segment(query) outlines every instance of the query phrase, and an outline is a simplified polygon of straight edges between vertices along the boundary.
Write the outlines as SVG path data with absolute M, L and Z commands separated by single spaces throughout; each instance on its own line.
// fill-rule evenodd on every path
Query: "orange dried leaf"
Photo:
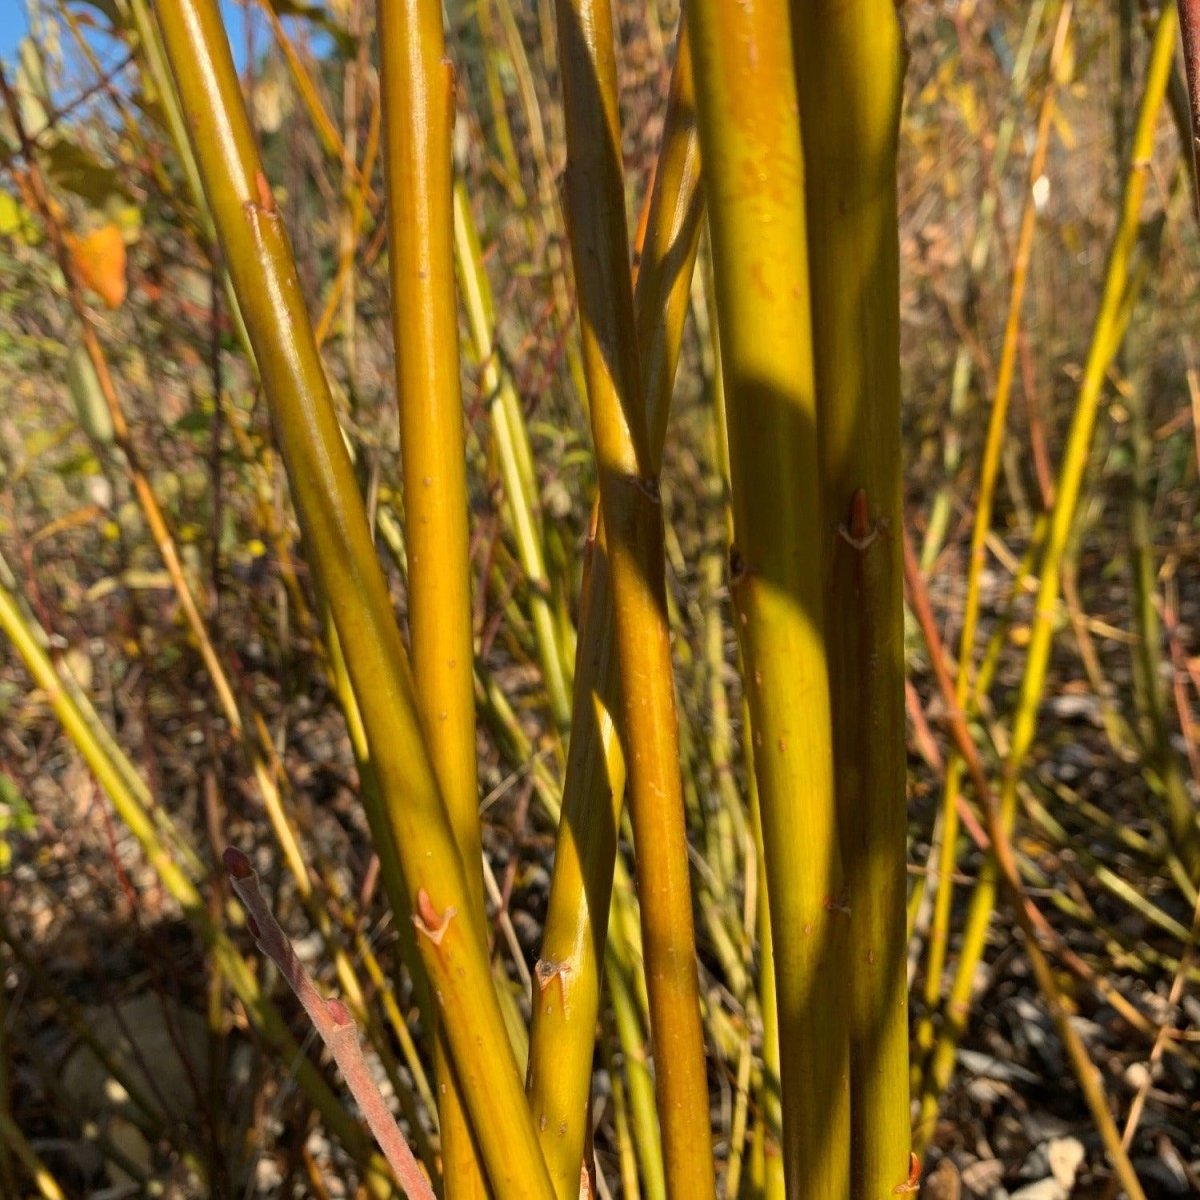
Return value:
M 112 222 L 79 237 L 68 233 L 67 240 L 80 280 L 100 297 L 107 307 L 114 310 L 122 304 L 127 293 L 126 272 L 126 248 L 120 229 Z

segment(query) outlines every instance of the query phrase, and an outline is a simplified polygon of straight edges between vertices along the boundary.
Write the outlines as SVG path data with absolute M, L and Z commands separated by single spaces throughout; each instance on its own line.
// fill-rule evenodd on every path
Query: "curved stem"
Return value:
M 209 202 L 254 348 L 311 561 L 337 627 L 405 877 L 418 945 L 444 1019 L 459 1078 L 493 1188 L 502 1197 L 550 1196 L 551 1190 L 492 983 L 477 905 L 425 743 L 413 680 L 303 302 L 290 247 L 252 136 L 230 51 L 213 0 L 180 0 L 161 9 L 163 35 Z
M 656 1077 L 656 1096 L 669 1194 L 701 1200 L 714 1194 L 704 1040 L 701 1024 L 675 696 L 664 577 L 663 514 L 642 377 L 632 292 L 622 170 L 611 6 L 606 0 L 560 0 L 557 9 L 568 148 L 566 190 L 569 231 L 579 299 L 584 358 L 612 583 L 623 736 L 628 774 Z

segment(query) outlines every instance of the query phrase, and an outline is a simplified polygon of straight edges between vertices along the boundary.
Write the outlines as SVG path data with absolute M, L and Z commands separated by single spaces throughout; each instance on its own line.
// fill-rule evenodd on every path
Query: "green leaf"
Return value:
M 0 774 L 0 809 L 6 810 L 9 827 L 19 832 L 30 832 L 35 828 L 36 820 L 33 810 L 25 797 L 10 778 L 6 775 Z
M 213 413 L 197 408 L 185 414 L 173 424 L 174 431 L 190 433 L 206 433 L 211 429 Z
M 93 442 L 103 445 L 111 444 L 114 439 L 114 430 L 111 415 L 94 366 L 81 341 L 74 346 L 68 359 L 67 374 L 67 384 L 82 429 Z
M 0 236 L 17 238 L 26 245 L 35 244 L 40 238 L 40 232 L 30 213 L 18 199 L 7 192 L 0 191 Z
M 88 151 L 76 143 L 62 139 L 49 148 L 44 159 L 48 172 L 59 187 L 81 197 L 98 210 L 115 198 L 132 201 L 122 183 L 121 175 L 117 170 L 102 163 Z
M 54 469 L 59 476 L 65 478 L 82 475 L 87 476 L 98 474 L 100 470 L 100 465 L 98 460 L 92 452 L 86 451 L 68 457 L 56 464 Z
M 124 23 L 115 0 L 74 0 L 74 4 L 90 7 L 96 9 L 108 19 L 113 30 L 122 30 Z
M 11 866 L 12 850 L 9 841 L 9 834 L 26 834 L 33 831 L 36 825 L 36 820 L 33 810 L 14 782 L 6 775 L 0 773 L 0 874 L 7 872 Z
M 319 4 L 306 3 L 302 0 L 269 0 L 270 6 L 279 17 L 294 17 L 306 20 L 316 25 L 336 42 L 343 53 L 352 53 L 354 48 L 354 40 L 340 24 Z

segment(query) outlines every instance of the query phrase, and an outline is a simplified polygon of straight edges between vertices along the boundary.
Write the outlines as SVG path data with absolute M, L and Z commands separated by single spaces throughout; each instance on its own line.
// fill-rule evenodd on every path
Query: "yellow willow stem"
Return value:
M 784 1200 L 785 1188 L 782 1149 L 782 1106 L 781 1101 L 779 1027 L 774 954 L 761 807 L 754 761 L 753 739 L 746 739 L 743 748 L 749 829 L 753 844 L 757 899 L 754 931 L 757 938 L 760 964 L 757 982 L 757 1005 L 762 1025 L 761 1067 L 756 1072 L 758 1119 L 751 1152 L 749 1175 L 761 1200 Z M 715 374 L 712 380 L 714 461 L 726 493 L 725 520 L 727 539 L 733 540 L 733 518 L 728 498 L 731 494 L 728 429 L 722 362 L 711 253 L 704 256 L 703 286 Z M 741 709 L 743 730 L 753 729 L 747 698 L 743 692 Z M 739 653 L 739 669 L 746 675 Z
M 1007 91 L 1007 101 L 1001 107 L 1004 114 L 999 123 L 986 176 L 992 183 L 982 196 L 968 260 L 969 280 L 980 280 L 992 250 L 1000 189 L 1019 116 L 1023 113 L 1026 99 L 1028 72 L 1048 0 L 1034 0 L 1027 8 L 1024 30 L 1016 52 Z M 971 380 L 973 352 L 969 339 L 960 339 L 953 368 L 942 459 L 944 484 L 932 503 L 922 554 L 922 568 L 928 571 L 942 547 L 953 504 L 952 483 L 958 478 L 961 457 L 962 423 L 967 406 L 968 390 Z
M 359 989 L 343 949 L 332 940 L 332 931 L 322 911 L 313 904 L 306 866 L 285 814 L 273 773 L 268 771 L 259 751 L 244 736 L 244 723 L 238 708 L 229 706 L 232 692 L 222 677 L 216 679 L 218 695 L 235 738 L 246 752 L 273 829 L 309 912 L 324 937 L 348 992 Z M 158 29 L 142 0 L 131 0 L 130 7 L 145 53 L 143 69 L 147 70 L 168 114 L 170 128 L 209 241 L 215 245 L 216 236 L 180 113 L 177 121 L 178 103 L 173 81 L 164 60 Z M 229 297 L 236 327 L 251 365 L 258 371 L 228 274 L 221 274 Z M 86 718 L 90 715 L 93 731 L 103 748 L 112 742 L 82 693 L 75 692 L 72 697 Z M 263 468 L 246 442 L 244 431 L 235 422 L 230 425 L 262 489 Z M 394 865 L 394 852 L 386 853 L 381 843 L 380 853 L 384 864 L 383 875 L 390 888 L 389 895 L 403 896 L 403 886 L 391 886 L 398 872 Z M 198 871 L 194 854 L 171 826 L 166 834 L 176 845 L 176 851 L 193 872 Z M 130 768 L 125 778 L 134 795 L 149 808 L 149 793 L 140 777 Z M 364 778 L 364 797 L 373 828 L 379 823 L 373 816 L 379 805 L 370 798 L 369 763 L 359 762 Z M 307 604 L 295 584 L 294 573 L 285 570 L 293 585 L 291 591 L 299 612 L 306 615 Z M 406 926 L 399 931 L 410 962 L 416 953 L 412 935 Z M 257 714 L 251 714 L 260 727 L 260 742 L 269 757 L 273 749 Z M 282 565 L 288 567 L 288 550 L 275 538 Z M 370 139 L 367 155 L 372 156 L 377 137 Z M 119 753 L 113 756 L 118 765 L 129 762 Z M 119 403 L 114 391 L 109 404 L 116 407 Z M 353 726 L 352 714 L 347 710 L 347 721 Z M 162 818 L 161 810 L 155 810 L 155 818 Z M 377 132 L 378 116 L 371 127 Z M 154 516 L 148 517 L 153 528 Z
M 187 184 L 187 191 L 194 205 L 208 253 L 215 253 L 217 241 L 216 233 L 207 207 L 194 156 L 187 138 L 186 126 L 162 45 L 160 30 L 154 15 L 145 0 L 119 0 L 120 10 L 126 23 L 136 32 L 139 70 L 159 102 Z M 220 276 L 234 330 L 253 370 L 253 354 L 237 300 L 227 271 L 221 263 Z
M 1019 233 L 1014 258 L 1008 311 L 980 475 L 979 493 L 975 507 L 956 687 L 957 702 L 962 706 L 969 691 L 976 629 L 980 604 L 981 577 L 986 561 L 986 540 L 990 529 L 1018 345 L 1018 338 L 1037 218 L 1033 187 L 1043 173 L 1056 104 L 1058 75 L 1074 6 L 1067 0 L 1060 10 L 1048 63 L 1049 77 L 1041 107 L 1034 150 L 1031 159 Z
M 965 709 L 970 694 L 983 569 L 986 563 L 986 543 L 991 523 L 1015 365 L 1021 319 L 1037 220 L 1037 209 L 1033 199 L 1034 185 L 1043 174 L 1057 95 L 1058 74 L 1074 6 L 1069 0 L 1061 6 L 1048 59 L 1048 79 L 1042 100 L 1034 149 L 1030 159 L 1025 197 L 1013 263 L 1008 311 L 980 473 L 979 492 L 975 506 L 956 680 L 956 702 Z M 940 997 L 950 909 L 957 845 L 958 821 L 957 804 L 962 778 L 961 760 L 952 747 L 947 763 L 943 799 L 944 834 L 939 865 L 924 995 L 929 1014 L 917 1031 L 917 1045 L 927 1049 L 932 1039 L 932 1012 Z
M 549 1197 L 552 1193 L 492 983 L 475 888 L 469 882 L 424 740 L 412 676 L 303 301 L 290 246 L 256 149 L 230 50 L 214 0 L 178 0 L 159 11 L 164 38 L 209 203 L 253 344 L 310 559 L 336 626 L 403 868 L 418 945 L 448 1034 L 459 1079 L 492 1186 L 499 1197 Z
M 731 553 L 732 586 L 753 728 L 753 754 L 760 801 L 778 1003 L 785 1176 L 788 1196 L 801 1200 L 845 1200 L 849 1193 L 850 1142 L 848 1013 L 844 966 L 849 926 L 834 793 L 832 732 L 822 574 L 826 542 L 836 531 L 821 515 L 803 163 L 790 29 L 786 7 L 752 0 L 734 5 L 711 0 L 693 0 L 686 8 L 692 28 L 726 400 L 735 540 Z
M 365 992 L 345 944 L 347 940 L 354 941 L 353 932 L 339 927 L 331 913 L 327 877 L 324 896 L 318 897 L 312 881 L 312 873 L 302 854 L 296 834 L 292 829 L 280 795 L 276 792 L 266 798 L 267 816 L 277 840 L 284 852 L 302 907 L 322 941 L 326 955 L 333 965 L 341 992 L 365 1036 L 369 1038 L 402 1105 L 415 1114 L 411 1091 L 399 1077 L 390 1045 L 381 1035 L 381 1029 L 369 1009 Z M 256 714 L 255 719 L 264 745 L 270 752 L 269 763 L 273 776 L 287 780 L 283 765 L 276 757 L 263 719 Z M 361 959 L 369 974 L 380 974 L 380 968 L 369 946 L 356 947 L 356 958 Z M 401 949 L 407 951 L 414 941 L 408 929 L 400 932 Z M 363 780 L 364 804 L 370 783 L 369 776 Z M 388 866 L 380 867 L 386 885 Z M 369 763 L 360 762 L 360 769 L 370 770 Z M 412 1070 L 418 1079 L 419 1063 Z M 432 1170 L 434 1163 L 431 1155 L 427 1160 Z M 399 1035 L 402 1042 L 407 1033 Z
M 14 596 L 0 583 L 0 630 L 11 642 L 37 684 L 45 693 L 65 732 L 109 798 L 118 816 L 137 840 L 156 875 L 206 945 L 244 1005 L 257 1031 L 293 1072 L 297 1082 L 333 1134 L 353 1154 L 365 1162 L 366 1140 L 362 1130 L 343 1108 L 318 1071 L 292 1039 L 277 1009 L 263 992 L 233 944 L 213 922 L 201 893 L 173 856 L 139 798 L 127 781 L 134 768 L 116 757 L 95 736 L 87 720 L 57 676 L 53 664 L 22 617 Z
M 1026 956 L 1093 1119 L 1119 1178 L 1131 1200 L 1144 1200 L 1144 1194 L 1121 1141 L 1103 1089 L 1100 1074 L 1091 1061 L 1083 1041 L 1071 1021 L 1071 1012 L 1039 941 L 1039 931 L 1050 929 L 1043 917 L 1027 902 L 1014 851 L 983 769 L 980 758 L 954 694 L 945 656 L 913 545 L 905 533 L 904 541 L 905 575 L 913 610 L 925 641 L 942 696 L 949 711 L 949 722 L 957 747 L 965 759 L 986 815 L 992 853 L 989 861 L 1007 891 L 1011 907 L 1024 936 Z
M 415 1122 L 416 1112 L 412 1089 L 399 1077 L 390 1044 L 367 1006 L 367 997 L 349 954 L 338 936 L 331 900 L 332 889 L 328 867 L 318 861 L 315 871 L 324 888 L 324 895 L 318 897 L 305 858 L 298 857 L 289 867 L 302 906 L 324 944 L 326 956 L 332 961 L 341 993 L 365 1036 L 369 1039 L 407 1116 Z M 279 803 L 268 807 L 268 817 L 277 839 L 283 845 L 294 844 L 296 856 L 300 855 L 299 844 Z M 372 949 L 356 937 L 353 929 L 340 931 L 355 943 L 355 961 L 361 960 L 369 977 L 379 977 L 382 971 Z M 265 747 L 270 749 L 270 767 L 276 778 L 286 779 L 282 762 L 276 757 L 263 718 L 255 717 Z M 411 928 L 398 931 L 402 951 L 411 972 L 416 949 Z M 358 761 L 365 807 L 369 812 L 367 794 L 372 784 L 370 762 Z M 395 864 L 386 864 L 380 855 L 380 875 L 388 888 L 388 873 L 399 875 Z M 419 1085 L 425 1080 L 415 1055 L 409 1058 L 408 1066 Z M 396 1035 L 406 1050 L 410 1044 L 407 1027 Z M 432 1155 L 422 1152 L 432 1176 L 436 1164 Z M 417 1121 L 419 1141 L 425 1144 L 425 1136 Z M 427 999 L 427 990 L 417 994 Z
M 404 530 L 408 557 L 408 600 L 412 667 L 431 760 L 482 915 L 484 882 L 476 867 L 481 855 L 476 774 L 472 623 L 470 593 L 464 419 L 459 381 L 458 333 L 454 276 L 450 144 L 453 115 L 453 70 L 444 56 L 441 6 L 434 0 L 384 0 L 379 6 L 381 79 L 396 380 L 403 473 Z
M 358 988 L 352 967 L 326 915 L 313 903 L 307 865 L 286 815 L 275 778 L 248 730 L 233 690 L 182 570 L 175 542 L 136 451 L 113 380 L 71 267 L 62 254 L 63 239 L 57 220 L 46 194 L 39 169 L 30 157 L 30 180 L 54 244 L 58 250 L 74 308 L 83 328 L 85 344 L 108 406 L 118 446 L 123 450 L 136 493 L 215 688 L 217 699 L 234 739 L 246 755 L 274 833 L 308 910 L 337 966 L 344 987 L 350 992 Z M 258 715 L 261 745 L 270 749 L 270 741 Z M 129 783 L 135 796 L 139 796 L 139 781 Z
M 39 1157 L 22 1133 L 19 1127 L 7 1111 L 0 1111 L 0 1140 L 4 1145 L 25 1168 L 31 1177 L 38 1194 L 46 1200 L 65 1200 L 65 1194 L 59 1186 L 54 1176 Z
M 451 141 L 454 116 L 454 70 L 445 56 L 441 0 L 380 0 L 378 11 L 385 180 L 394 347 L 408 569 L 410 650 L 418 708 L 434 770 L 466 874 L 473 913 L 485 920 L 476 770 L 473 622 L 471 602 L 464 418 L 459 380 L 459 353 L 454 268 Z M 487 1194 L 443 1031 L 439 1030 L 435 1048 L 446 1190 L 449 1200 Z
M 510 375 L 503 370 L 494 337 L 495 319 L 492 289 L 485 270 L 477 232 L 465 187 L 460 180 L 454 187 L 454 237 L 464 305 L 474 353 L 479 364 L 481 392 L 489 401 L 493 430 L 517 551 L 530 595 L 530 608 L 544 684 L 555 721 L 561 730 L 569 729 L 571 717 L 567 672 L 559 646 L 550 603 L 550 583 L 545 563 L 544 540 L 535 486 L 524 470 L 529 455 L 527 434 L 522 421 L 520 405 Z
M 905 55 L 894 0 L 797 0 L 791 5 L 803 148 L 823 511 L 826 523 L 843 522 L 823 535 L 838 822 L 849 909 L 850 1196 L 858 1200 L 884 1200 L 909 1178 L 910 1148 L 906 935 L 907 757 L 904 693 L 903 573 L 899 532 L 903 518 L 901 473 L 898 232 L 896 157 Z
M 752 746 L 746 746 L 747 789 L 756 855 L 759 897 L 756 915 L 756 927 L 761 963 L 759 974 L 759 1006 L 762 1023 L 761 1069 L 758 1090 L 760 1140 L 763 1148 L 762 1191 L 763 1200 L 784 1200 L 786 1190 L 782 1152 L 783 1138 L 783 1120 L 780 1084 L 781 1068 L 774 946 L 768 897 L 761 807 L 754 770 Z M 743 700 L 744 728 L 751 728 L 748 706 Z
M 299 878 L 305 871 L 300 850 L 282 813 L 279 791 L 259 749 L 249 735 L 238 701 L 184 572 L 177 545 L 144 467 L 124 414 L 123 407 L 91 317 L 84 302 L 76 269 L 34 153 L 5 80 L 0 76 L 0 86 L 27 160 L 29 185 L 66 280 L 71 305 L 80 324 L 83 342 L 111 418 L 115 443 L 125 457 L 127 473 L 171 583 L 213 685 L 218 703 L 237 745 L 243 750 L 291 871 Z
M 586 1135 L 594 1040 L 619 821 L 625 782 L 625 765 L 613 726 L 620 704 L 609 549 L 602 524 L 593 538 L 581 601 L 572 726 L 553 874 L 538 979 L 561 963 L 564 967 L 534 1007 L 528 1092 L 535 1118 L 547 1121 L 542 1143 L 560 1196 L 575 1196 Z M 691 62 L 685 32 L 681 32 L 634 303 L 652 464 L 660 462 L 700 226 L 699 157 L 693 110 Z
M 677 720 L 665 589 L 662 505 L 644 395 L 631 284 L 611 8 L 607 0 L 558 0 L 557 13 L 568 149 L 566 184 L 568 224 L 576 280 L 601 503 L 611 569 L 623 736 L 628 776 L 656 1077 L 656 1092 L 668 1193 L 697 1200 L 715 1195 L 705 1054 L 700 1011 Z
M 367 735 L 335 626 L 326 604 L 322 604 L 322 623 L 329 652 L 329 677 L 343 712 L 351 747 L 359 773 L 363 807 L 380 867 L 380 876 L 392 913 L 403 912 L 408 900 L 403 871 L 391 833 L 387 810 L 371 758 Z M 417 949 L 415 932 L 410 923 L 401 921 L 396 924 L 400 956 L 409 973 L 418 1007 L 423 1012 L 432 1012 L 432 994 Z M 409 1062 L 416 1084 L 435 1121 L 437 1117 L 423 1067 Z M 394 1027 L 404 1022 L 397 1022 L 398 1010 L 391 995 L 381 988 L 383 1002 Z M 397 1038 L 405 1050 L 406 1058 L 416 1058 L 409 1051 L 410 1036 L 406 1027 L 396 1029 Z M 377 962 L 365 957 L 364 963 L 377 986 L 382 974 Z
M 1139 233 L 1140 212 L 1153 149 L 1154 135 L 1171 72 L 1177 26 L 1176 7 L 1167 4 L 1159 16 L 1125 179 L 1124 193 L 1108 261 L 1103 292 L 1056 488 L 1056 503 L 1049 520 L 1025 670 L 1013 720 L 1011 741 L 1000 791 L 998 821 L 1007 835 L 1015 819 L 1021 774 L 1036 731 L 1037 712 L 1044 689 L 1055 620 L 1062 564 L 1075 514 L 1108 367 L 1119 348 L 1122 310 Z M 996 892 L 996 867 L 990 859 L 980 877 L 968 914 L 956 976 L 945 1009 L 945 1023 L 924 1081 L 920 1116 L 915 1136 L 921 1143 L 929 1137 L 942 1094 L 953 1070 L 957 1043 L 966 1025 L 974 970 L 983 954 Z
M 270 0 L 260 0 L 259 6 L 271 27 L 272 33 L 289 69 L 293 83 L 309 116 L 322 147 L 331 160 L 342 162 L 346 160 L 345 150 L 341 136 L 331 117 L 325 110 L 312 79 L 287 33 Z M 358 180 L 361 187 L 364 181 Z
M 545 256 L 558 317 L 565 332 L 565 351 L 568 373 L 578 391 L 581 403 L 587 394 L 578 338 L 572 317 L 573 309 L 562 245 L 564 238 L 562 209 L 557 183 L 557 168 L 552 164 L 544 119 L 548 115 L 554 128 L 555 108 L 546 105 L 539 95 L 511 0 L 495 0 L 505 47 L 508 53 L 526 126 L 529 149 L 533 157 L 540 224 L 545 240 Z M 543 50 L 552 49 L 554 39 L 543 32 Z M 560 135 L 552 140 L 555 147 L 562 145 Z M 551 0 L 541 0 L 548 9 Z

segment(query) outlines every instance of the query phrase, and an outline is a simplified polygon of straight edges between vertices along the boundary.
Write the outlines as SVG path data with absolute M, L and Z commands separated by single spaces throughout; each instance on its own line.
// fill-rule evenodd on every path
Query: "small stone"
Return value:
M 1001 1184 L 1004 1174 L 1004 1167 L 999 1159 L 992 1158 L 978 1161 L 964 1168 L 961 1173 L 961 1179 L 964 1186 L 972 1195 L 980 1197 L 988 1195 Z
M 1132 1090 L 1136 1091 L 1150 1085 L 1150 1069 L 1144 1061 L 1139 1060 L 1129 1064 L 1123 1074 L 1124 1083 Z
M 1086 1153 L 1082 1142 L 1074 1137 L 1059 1137 L 1050 1140 L 1047 1146 L 1047 1157 L 1052 1175 L 1068 1192 L 1074 1186 L 1077 1174 L 1086 1157 Z

